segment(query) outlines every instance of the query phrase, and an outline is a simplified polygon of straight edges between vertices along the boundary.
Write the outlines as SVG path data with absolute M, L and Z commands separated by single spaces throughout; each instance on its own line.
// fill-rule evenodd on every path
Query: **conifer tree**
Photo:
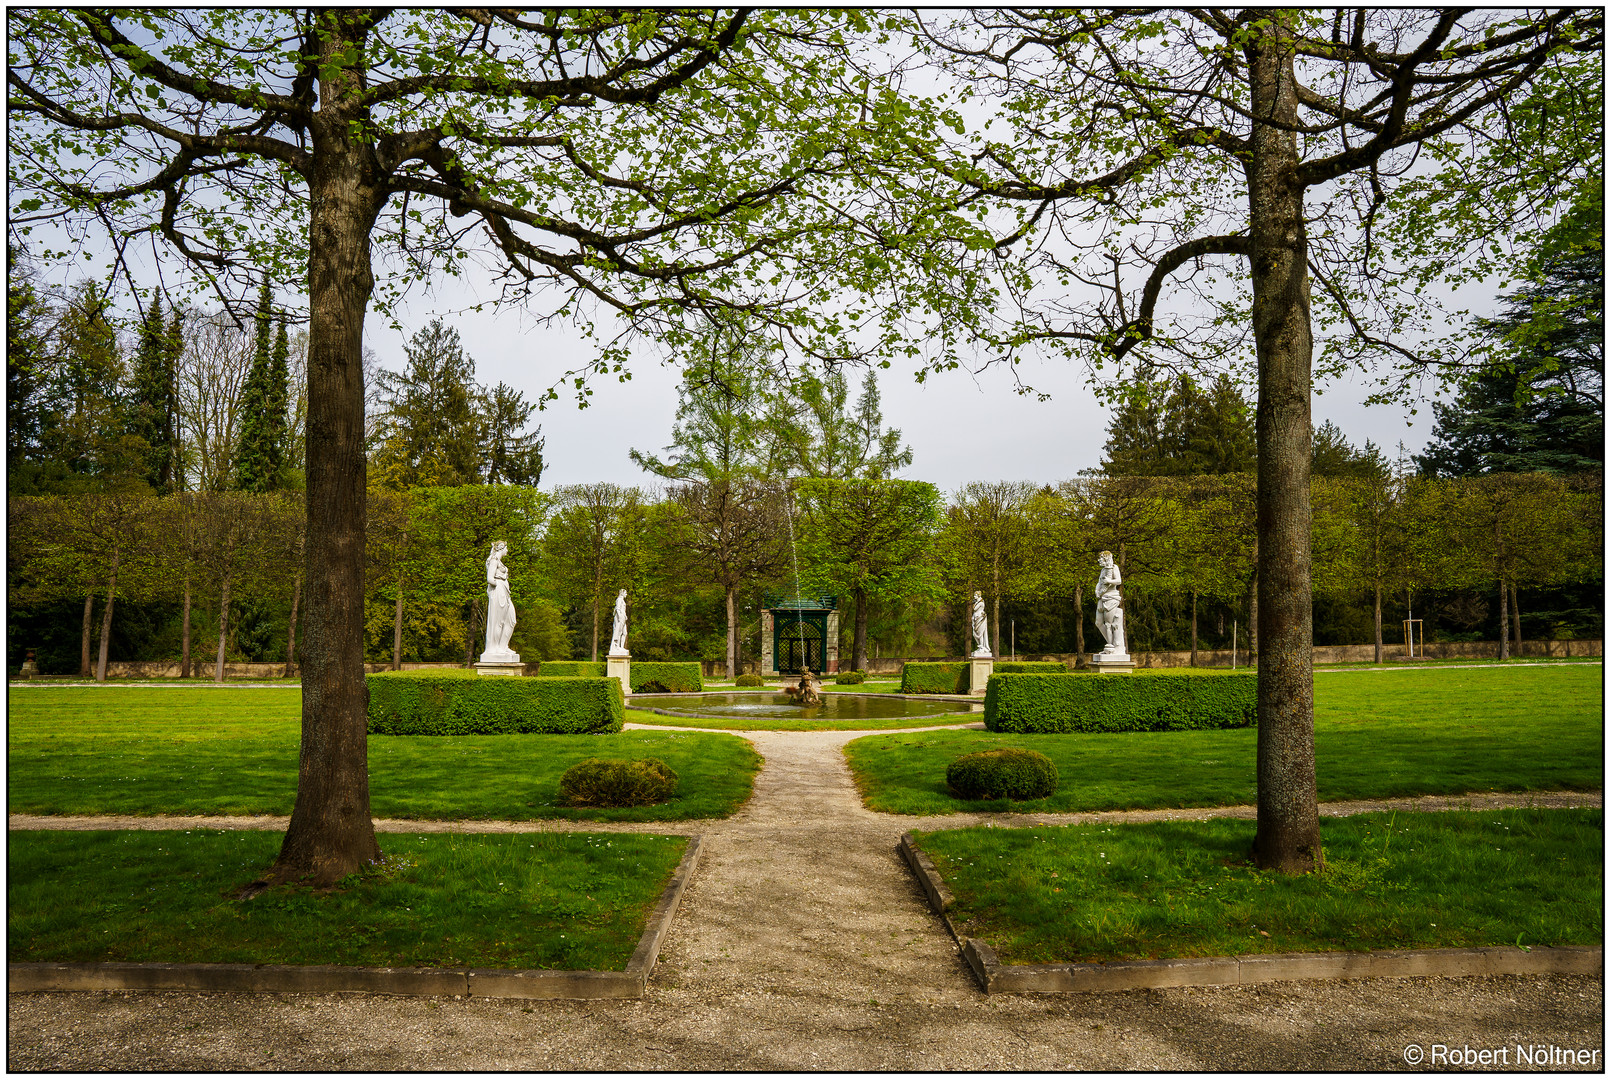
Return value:
M 153 295 L 141 327 L 133 374 L 133 398 L 130 411 L 130 433 L 145 441 L 144 479 L 159 495 L 171 490 L 175 401 L 174 353 L 163 317 L 161 294 Z
M 235 457 L 235 486 L 242 491 L 258 493 L 275 490 L 280 486 L 279 465 L 280 452 L 279 443 L 284 427 L 283 407 L 285 399 L 284 380 L 277 394 L 275 387 L 275 361 L 272 330 L 272 292 L 266 280 L 260 289 L 256 315 L 256 343 L 252 364 L 242 392 L 240 438 Z M 277 417 L 275 410 L 276 401 L 281 406 Z

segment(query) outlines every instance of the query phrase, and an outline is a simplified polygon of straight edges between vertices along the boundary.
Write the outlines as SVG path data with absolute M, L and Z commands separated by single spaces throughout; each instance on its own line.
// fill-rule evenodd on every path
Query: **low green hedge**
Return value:
M 834 675 L 834 683 L 842 685 L 856 685 L 864 683 L 867 677 L 866 672 L 859 670 L 847 670 L 838 672 Z
M 997 661 L 993 666 L 993 673 L 1033 673 L 1037 674 L 1056 673 L 1066 673 L 1070 670 L 1064 662 L 1003 661 Z
M 903 665 L 900 692 L 918 694 L 964 694 L 969 692 L 969 680 L 970 664 L 966 662 L 908 662 Z
M 1193 730 L 1248 727 L 1256 725 L 1257 674 L 1161 673 L 1134 672 L 1127 674 L 1003 674 L 990 677 L 985 698 L 985 724 L 988 730 L 1015 733 L 1055 733 Z
M 368 732 L 377 735 L 447 735 L 532 733 L 575 734 L 621 731 L 624 719 L 624 702 L 618 680 L 601 677 L 522 678 L 440 670 L 382 672 L 366 676 L 369 691 Z
M 590 661 L 542 661 L 538 671 L 538 677 L 604 677 L 606 673 L 606 663 Z
M 612 759 L 588 758 L 571 767 L 562 775 L 559 786 L 559 805 L 579 807 L 624 807 L 650 805 L 666 801 L 676 793 L 679 777 L 664 762 L 656 758 L 634 759 Z
M 671 692 L 678 693 L 703 692 L 702 666 L 697 662 L 634 662 L 630 666 L 631 692 L 636 693 Z

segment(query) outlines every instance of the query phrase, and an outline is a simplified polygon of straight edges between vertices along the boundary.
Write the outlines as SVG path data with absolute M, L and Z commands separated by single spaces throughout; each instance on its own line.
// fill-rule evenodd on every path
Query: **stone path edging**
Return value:
M 589 971 L 407 968 L 189 963 L 8 963 L 9 991 L 159 990 L 204 992 L 301 993 L 362 992 L 409 996 L 446 996 L 530 999 L 626 999 L 643 997 L 664 940 L 701 855 L 702 837 L 694 836 L 661 896 L 624 971 Z
M 1003 964 L 987 942 L 963 934 L 949 912 L 955 897 L 910 832 L 902 834 L 899 849 L 931 906 L 961 948 L 963 957 L 985 993 L 1070 993 L 1194 986 L 1238 985 L 1297 980 L 1493 975 L 1571 974 L 1603 974 L 1603 948 L 1595 946 L 1518 948 L 1514 946 L 1354 952 L 1286 953 L 1110 962 L 1027 965 Z

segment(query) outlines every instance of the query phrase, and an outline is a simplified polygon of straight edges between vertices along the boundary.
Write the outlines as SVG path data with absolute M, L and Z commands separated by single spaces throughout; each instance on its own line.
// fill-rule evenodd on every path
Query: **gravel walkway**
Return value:
M 967 815 L 916 819 L 875 814 L 862 808 L 841 754 L 850 732 L 748 732 L 766 761 L 751 801 L 731 820 L 664 825 L 580 826 L 587 829 L 703 833 L 707 844 L 644 1000 L 631 1002 L 532 1002 L 341 995 L 254 995 L 163 993 L 11 994 L 7 1064 L 13 1069 L 183 1069 L 902 1070 L 969 1069 L 1383 1070 L 1402 1068 L 1404 1047 L 1549 1045 L 1601 1049 L 1602 980 L 1577 976 L 1386 980 L 1139 991 L 1114 994 L 983 996 L 893 848 L 900 833 L 913 827 L 1205 816 L 1205 811 L 1169 811 L 1135 815 Z M 97 819 L 55 819 L 65 827 L 283 827 L 283 819 Z M 577 829 L 576 823 L 387 823 L 389 831 Z M 1599 796 L 1559 795 L 1441 801 L 1443 805 L 1600 805 Z M 1329 811 L 1426 807 L 1424 800 L 1328 807 Z M 13 815 L 11 828 L 38 826 Z

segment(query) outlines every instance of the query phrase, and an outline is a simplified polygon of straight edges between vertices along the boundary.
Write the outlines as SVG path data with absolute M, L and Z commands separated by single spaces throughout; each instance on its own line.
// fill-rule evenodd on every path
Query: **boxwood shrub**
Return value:
M 678 775 L 658 758 L 632 759 L 587 758 L 565 771 L 559 783 L 559 801 L 561 805 L 581 807 L 622 807 L 648 805 L 666 801 L 676 792 Z
M 1065 663 L 1056 661 L 1045 662 L 1023 661 L 997 661 L 993 666 L 993 673 L 1066 673 L 1070 670 Z
M 902 669 L 901 692 L 917 694 L 964 694 L 969 692 L 969 680 L 970 664 L 966 662 L 906 662 Z
M 744 687 L 757 687 L 765 685 L 765 681 L 759 674 L 740 674 L 735 679 L 735 686 Z
M 701 665 L 697 662 L 634 662 L 630 666 L 629 676 L 633 693 L 671 692 L 676 693 L 702 692 L 703 688 Z
M 618 680 L 601 677 L 562 677 L 536 678 L 479 676 L 473 671 L 436 670 L 381 672 L 366 676 L 369 691 L 368 732 L 377 735 L 446 735 L 536 733 L 574 734 L 621 731 L 624 719 L 624 703 Z
M 1048 797 L 1055 793 L 1058 781 L 1057 767 L 1048 757 L 1036 751 L 1017 748 L 1004 748 L 962 755 L 953 761 L 947 771 L 947 782 L 954 794 L 963 799 L 999 799 L 1028 800 Z
M 1256 723 L 1256 673 L 1159 673 L 1135 672 L 1128 674 L 1001 674 L 990 677 L 985 698 L 985 724 L 989 730 L 1016 733 L 1058 733 L 1185 730 L 1248 727 Z
M 838 671 L 834 677 L 834 683 L 842 685 L 856 685 L 864 683 L 867 677 L 866 672 L 859 670 Z
M 542 661 L 538 671 L 538 677 L 602 677 L 606 675 L 606 663 L 589 661 Z

